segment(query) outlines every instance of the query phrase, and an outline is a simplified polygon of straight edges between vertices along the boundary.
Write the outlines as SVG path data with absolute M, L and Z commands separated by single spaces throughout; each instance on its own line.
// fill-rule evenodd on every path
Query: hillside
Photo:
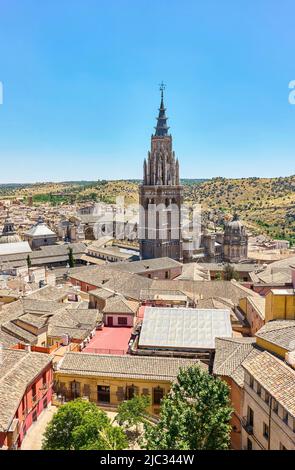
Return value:
M 218 225 L 222 224 L 235 210 L 254 233 L 265 233 L 274 238 L 287 238 L 295 243 L 295 176 L 275 178 L 250 178 L 234 179 L 216 178 L 209 180 L 195 180 L 185 179 L 181 181 L 184 187 L 184 199 L 190 203 L 201 203 L 204 219 L 213 221 Z M 26 197 L 32 194 L 35 205 L 47 202 L 55 205 L 70 202 L 103 201 L 107 203 L 114 203 L 117 196 L 124 196 L 127 204 L 138 202 L 138 188 L 139 180 L 121 181 L 107 181 L 103 180 L 96 182 L 82 182 L 42 183 L 27 185 L 6 185 L 0 186 L 0 197 Z
M 255 178 L 235 179 L 215 178 L 194 186 L 185 186 L 185 200 L 201 204 L 204 210 L 214 210 L 216 219 L 220 219 L 221 214 L 232 213 L 237 211 L 248 227 L 257 233 L 265 233 L 275 238 L 280 237 L 285 237 L 295 242 L 295 176 L 290 177 L 272 178 Z

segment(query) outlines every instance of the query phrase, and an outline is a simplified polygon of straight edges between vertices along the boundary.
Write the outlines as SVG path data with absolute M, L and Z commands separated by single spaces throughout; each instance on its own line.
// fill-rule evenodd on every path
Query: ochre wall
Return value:
M 74 398 L 71 394 L 71 382 L 75 380 L 75 381 L 80 383 L 81 396 L 84 396 L 84 385 L 90 386 L 90 401 L 97 402 L 97 387 L 98 385 L 110 387 L 110 405 L 115 407 L 123 400 L 118 398 L 117 392 L 119 386 L 125 391 L 127 387 L 133 385 L 137 388 L 137 392 L 139 395 L 144 394 L 148 394 L 152 401 L 153 393 L 153 388 L 160 387 L 164 390 L 164 394 L 167 394 L 170 389 L 170 383 L 163 381 L 153 381 L 128 378 L 91 377 L 74 375 L 64 375 L 58 370 L 55 375 L 55 380 L 58 381 L 60 388 L 62 383 L 64 385 L 67 398 Z M 152 403 L 149 411 L 153 414 L 157 414 L 159 406 Z
M 266 300 L 265 317 L 266 322 L 272 320 L 282 320 L 280 319 L 295 320 L 295 295 L 284 295 L 282 292 L 282 295 L 275 295 L 270 291 L 266 296 Z
M 264 339 L 257 337 L 256 340 L 256 344 L 264 350 L 274 353 L 279 356 L 283 359 L 285 359 L 285 355 L 287 352 L 287 350 L 283 348 L 269 342 Z

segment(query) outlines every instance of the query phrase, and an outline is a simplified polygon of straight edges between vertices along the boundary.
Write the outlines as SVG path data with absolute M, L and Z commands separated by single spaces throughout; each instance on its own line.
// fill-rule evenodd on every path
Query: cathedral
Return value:
M 172 137 L 169 133 L 169 128 L 167 124 L 166 109 L 164 105 L 164 85 L 162 84 L 160 89 L 161 91 L 161 101 L 155 131 L 151 138 L 151 149 L 148 153 L 148 158 L 144 160 L 143 169 L 143 183 L 140 187 L 139 192 L 140 211 L 139 224 L 140 255 L 142 259 L 165 257 L 169 257 L 178 261 L 182 261 L 183 256 L 182 252 L 181 223 L 180 214 L 183 197 L 183 190 L 179 180 L 179 163 L 175 156 L 172 144 Z
M 244 226 L 235 213 L 232 221 L 227 223 L 224 232 L 208 233 L 206 229 L 202 234 L 200 247 L 197 240 L 190 240 L 189 245 L 186 239 L 182 239 L 181 226 L 181 208 L 183 201 L 183 188 L 180 183 L 179 170 L 179 163 L 173 150 L 172 139 L 167 122 L 166 109 L 164 103 L 164 84 L 160 85 L 161 99 L 155 132 L 151 137 L 151 149 L 148 153 L 148 158 L 144 160 L 143 169 L 143 182 L 139 189 L 139 200 L 140 204 L 138 233 L 141 259 L 148 259 L 164 257 L 169 257 L 181 262 L 199 261 L 214 262 L 231 262 L 235 263 L 247 260 L 248 250 L 248 237 Z

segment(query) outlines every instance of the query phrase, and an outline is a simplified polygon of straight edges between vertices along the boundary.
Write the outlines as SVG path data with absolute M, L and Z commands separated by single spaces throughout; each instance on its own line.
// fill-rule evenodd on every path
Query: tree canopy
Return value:
M 225 382 L 210 375 L 197 366 L 193 366 L 180 372 L 168 395 L 164 397 L 161 403 L 159 422 L 155 425 L 144 423 L 145 431 L 141 446 L 149 450 L 170 449 L 195 450 L 215 450 L 228 449 L 231 427 L 229 423 L 232 411 L 229 398 L 229 388 Z
M 105 412 L 101 410 L 95 404 L 79 399 L 77 399 L 61 406 L 48 425 L 45 432 L 42 446 L 43 450 L 122 450 L 128 447 L 128 442 L 124 431 L 118 426 L 113 425 Z
M 137 396 L 127 401 L 122 402 L 118 407 L 118 413 L 116 417 L 116 421 L 121 425 L 127 428 L 130 428 L 144 422 L 147 414 L 147 409 L 150 404 L 150 400 L 148 396 L 140 395 L 142 396 Z
M 75 261 L 73 253 L 73 248 L 71 247 L 69 247 L 68 252 L 68 257 L 69 267 L 71 268 L 75 267 Z

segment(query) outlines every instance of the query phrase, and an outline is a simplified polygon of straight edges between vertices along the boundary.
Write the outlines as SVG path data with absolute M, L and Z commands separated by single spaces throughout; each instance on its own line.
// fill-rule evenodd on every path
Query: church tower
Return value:
M 239 219 L 237 213 L 235 213 L 232 220 L 226 224 L 224 233 L 223 246 L 223 260 L 227 262 L 238 263 L 242 261 L 247 259 L 248 255 L 248 236 L 245 228 L 243 224 Z
M 143 182 L 139 190 L 140 212 L 139 228 L 140 248 L 141 259 L 146 259 L 162 257 L 169 257 L 182 262 L 181 218 L 180 214 L 183 197 L 183 189 L 180 184 L 179 173 L 179 163 L 175 156 L 172 145 L 172 137 L 168 132 L 169 128 L 167 124 L 166 109 L 164 105 L 164 91 L 165 87 L 163 82 L 160 87 L 161 95 L 161 101 L 154 135 L 151 138 L 151 149 L 148 153 L 148 158 L 144 160 L 143 169 Z

